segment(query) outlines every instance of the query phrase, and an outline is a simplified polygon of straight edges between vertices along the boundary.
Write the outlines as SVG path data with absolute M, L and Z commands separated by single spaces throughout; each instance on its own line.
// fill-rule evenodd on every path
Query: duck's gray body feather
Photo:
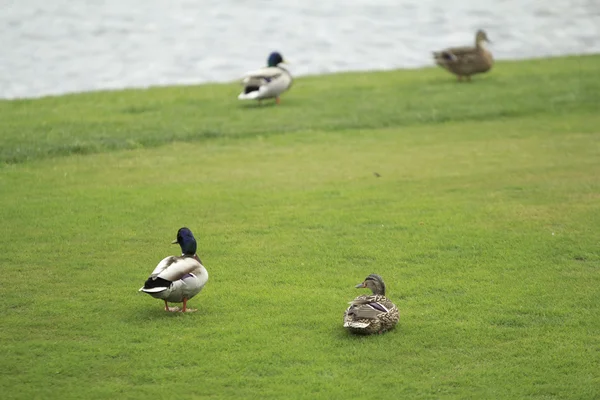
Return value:
M 244 90 L 239 94 L 238 99 L 243 100 L 260 100 L 270 98 L 275 98 L 279 96 L 284 92 L 289 89 L 292 83 L 292 78 L 290 73 L 283 67 L 278 66 L 276 67 L 266 67 L 252 72 L 248 72 L 242 82 L 244 86 Z
M 153 297 L 171 302 L 182 302 L 184 298 L 190 299 L 200 292 L 208 280 L 208 272 L 196 256 L 185 256 L 179 257 L 171 256 L 163 259 L 156 267 L 150 276 L 149 280 L 163 283 L 165 284 L 152 287 L 142 287 L 140 291 L 147 293 Z

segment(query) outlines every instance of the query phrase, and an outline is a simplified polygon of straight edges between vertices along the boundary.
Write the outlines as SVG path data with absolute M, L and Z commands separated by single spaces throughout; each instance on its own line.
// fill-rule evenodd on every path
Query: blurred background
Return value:
M 270 51 L 278 50 L 291 62 L 290 69 L 295 76 L 343 71 L 409 68 L 432 65 L 431 51 L 451 46 L 473 44 L 475 31 L 479 28 L 485 29 L 493 43 L 490 48 L 496 59 L 515 59 L 600 52 L 600 0 L 418 0 L 81 0 L 0 0 L 0 98 L 20 98 L 104 89 L 231 81 L 239 78 L 247 71 L 263 66 Z

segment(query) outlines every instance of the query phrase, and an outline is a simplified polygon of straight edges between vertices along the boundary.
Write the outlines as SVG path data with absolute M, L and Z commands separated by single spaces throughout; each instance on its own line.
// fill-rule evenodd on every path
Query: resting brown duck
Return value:
M 356 286 L 356 288 L 368 288 L 372 291 L 372 295 L 362 295 L 355 298 L 350 304 L 344 315 L 344 328 L 348 329 L 351 333 L 362 334 L 367 334 L 382 333 L 394 328 L 399 320 L 399 313 L 398 309 L 385 295 L 386 291 L 386 287 L 382 277 L 376 274 L 372 274 L 366 277 L 364 281 Z
M 488 38 L 486 32 L 482 30 L 478 30 L 476 34 L 474 47 L 469 46 L 450 48 L 437 52 L 432 53 L 436 64 L 449 71 L 457 76 L 458 81 L 462 81 L 463 76 L 470 82 L 472 75 L 489 71 L 492 67 L 494 62 L 493 57 L 490 51 L 486 49 L 484 42 L 491 43 Z

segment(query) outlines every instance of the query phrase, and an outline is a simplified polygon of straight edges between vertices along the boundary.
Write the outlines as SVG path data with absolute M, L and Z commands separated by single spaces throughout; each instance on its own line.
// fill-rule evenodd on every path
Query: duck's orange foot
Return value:
M 183 307 L 181 311 L 185 313 L 186 312 L 195 312 L 198 310 L 196 309 L 192 309 L 187 307 L 187 298 L 184 298 L 183 301 Z
M 169 307 L 168 303 L 165 299 L 164 301 L 165 305 L 165 311 L 172 312 L 176 312 L 180 310 L 180 308 L 178 307 Z

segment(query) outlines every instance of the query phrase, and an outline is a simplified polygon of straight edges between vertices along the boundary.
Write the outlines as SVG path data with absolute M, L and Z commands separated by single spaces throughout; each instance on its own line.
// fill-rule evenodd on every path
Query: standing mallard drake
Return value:
M 486 48 L 484 42 L 491 43 L 488 38 L 486 32 L 482 30 L 478 30 L 475 39 L 475 47 L 468 46 L 464 47 L 449 48 L 433 54 L 436 64 L 449 71 L 457 76 L 458 81 L 462 81 L 463 76 L 470 82 L 472 75 L 489 71 L 492 67 L 494 62 L 492 54 Z
M 208 280 L 208 273 L 196 253 L 197 247 L 196 241 L 191 231 L 187 228 L 183 227 L 178 230 L 177 239 L 171 244 L 180 244 L 182 255 L 178 257 L 174 256 L 170 256 L 163 259 L 156 267 L 143 286 L 138 290 L 147 293 L 153 297 L 164 300 L 165 304 L 165 310 L 173 312 L 181 310 L 177 307 L 169 307 L 168 302 L 183 303 L 182 312 L 192 312 L 198 310 L 187 308 L 187 301 L 192 298 L 200 292 Z
M 292 75 L 284 68 L 279 64 L 286 63 L 279 52 L 274 52 L 269 55 L 267 62 L 267 66 L 258 70 L 247 73 L 242 82 L 244 86 L 244 90 L 239 94 L 238 99 L 243 100 L 259 100 L 270 98 L 275 98 L 278 105 L 280 102 L 280 95 L 284 92 L 289 89 L 292 83 Z
M 397 307 L 385 296 L 386 288 L 382 277 L 376 274 L 372 274 L 366 277 L 364 281 L 356 286 L 356 288 L 368 288 L 372 291 L 372 295 L 362 295 L 355 298 L 350 304 L 344 315 L 344 328 L 348 329 L 351 333 L 364 334 L 382 333 L 395 327 L 399 320 L 399 312 Z

